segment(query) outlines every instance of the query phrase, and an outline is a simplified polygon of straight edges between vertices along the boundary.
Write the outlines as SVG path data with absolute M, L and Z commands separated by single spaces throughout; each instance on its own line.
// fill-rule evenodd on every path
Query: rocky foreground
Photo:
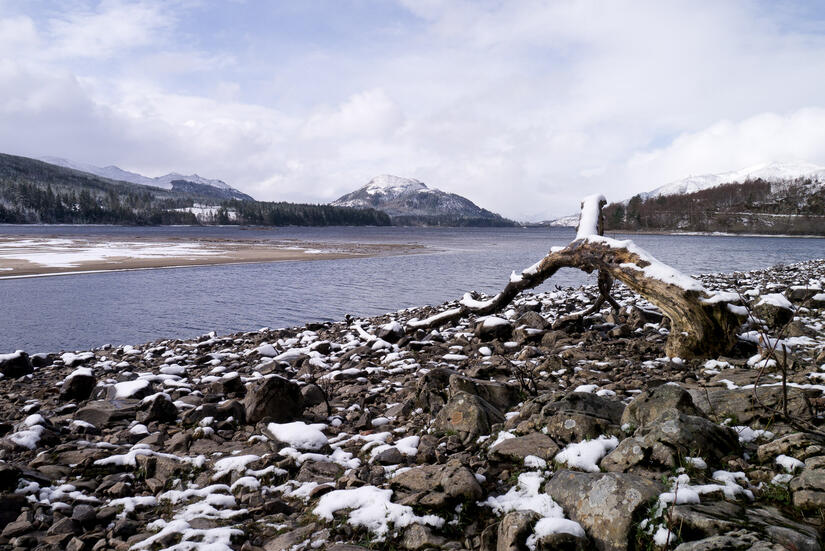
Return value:
M 0 354 L 0 549 L 136 550 L 427 549 L 536 549 L 821 550 L 825 523 L 825 261 L 812 261 L 763 271 L 700 277 L 709 289 L 741 292 L 750 314 L 738 346 L 725 357 L 699 361 L 662 357 L 668 323 L 647 302 L 620 286 L 614 294 L 625 308 L 553 328 L 553 321 L 589 305 L 598 293 L 588 288 L 521 296 L 501 317 L 473 319 L 437 331 L 409 330 L 406 321 L 428 317 L 447 307 L 406 310 L 371 319 L 160 342 L 53 355 Z M 782 370 L 787 371 L 787 400 L 783 400 Z

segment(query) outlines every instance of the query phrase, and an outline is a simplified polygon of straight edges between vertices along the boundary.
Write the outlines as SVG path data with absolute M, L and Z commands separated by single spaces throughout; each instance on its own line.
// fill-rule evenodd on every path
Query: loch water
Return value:
M 289 327 L 312 322 L 344 319 L 344 315 L 367 316 L 459 298 L 470 289 L 493 294 L 505 285 L 512 271 L 519 271 L 535 263 L 553 246 L 568 244 L 575 234 L 571 228 L 437 228 L 373 227 L 285 228 L 53 226 L 1 226 L 0 234 L 76 237 L 90 236 L 254 239 L 333 243 L 397 243 L 423 246 L 417 254 L 352 259 L 295 261 L 127 271 L 0 280 L 0 353 L 23 349 L 30 353 L 88 349 L 105 344 L 138 344 L 162 338 L 191 338 L 212 331 L 223 334 L 269 327 Z M 687 235 L 609 235 L 619 239 L 630 239 L 662 261 L 690 274 L 752 270 L 825 256 L 825 238 L 813 238 Z M 577 286 L 595 281 L 595 277 L 573 270 L 562 270 L 537 290 L 549 290 L 557 286 Z

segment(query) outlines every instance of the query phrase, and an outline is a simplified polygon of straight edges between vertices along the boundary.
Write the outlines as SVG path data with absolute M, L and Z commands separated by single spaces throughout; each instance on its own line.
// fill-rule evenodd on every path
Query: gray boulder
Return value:
M 677 546 L 674 551 L 789 551 L 785 547 L 766 541 L 756 534 L 745 530 L 740 530 L 721 535 L 715 535 L 701 540 L 683 543 Z
M 96 428 L 101 429 L 122 423 L 127 423 L 135 419 L 138 411 L 140 401 L 128 399 L 126 400 L 119 400 L 107 401 L 103 400 L 90 402 L 74 414 L 74 418 L 80 420 L 87 422 L 95 426 Z
M 400 543 L 402 548 L 410 550 L 431 549 L 438 549 L 447 542 L 446 538 L 433 533 L 429 527 L 418 524 L 413 524 L 405 529 Z
M 520 551 L 525 548 L 525 542 L 532 532 L 532 527 L 540 517 L 537 513 L 530 511 L 514 511 L 504 515 L 498 525 L 497 536 L 496 551 Z
M 643 426 L 656 419 L 667 409 L 675 409 L 686 414 L 696 416 L 705 416 L 695 405 L 689 392 L 677 385 L 665 384 L 654 389 L 643 392 L 634 398 L 624 411 L 621 418 L 621 423 L 639 427 Z
M 459 372 L 446 368 L 433 368 L 419 379 L 415 389 L 415 397 L 414 402 L 415 406 L 431 412 L 435 412 L 442 408 L 449 398 L 448 391 L 450 384 L 450 378 Z
M 776 415 L 769 409 L 773 408 L 781 410 L 782 390 L 780 386 L 757 387 L 758 402 L 754 399 L 753 390 L 749 388 L 741 388 L 729 390 L 721 388 L 707 391 L 703 389 L 693 389 L 689 391 L 695 404 L 706 414 L 721 421 L 726 418 L 734 418 L 738 425 L 753 425 L 757 423 L 773 423 Z M 810 403 L 805 390 L 794 388 L 788 388 L 788 413 L 792 418 L 803 419 L 810 419 L 812 415 Z
M 490 449 L 490 454 L 494 459 L 505 460 L 514 460 L 522 462 L 526 456 L 533 455 L 546 460 L 551 460 L 558 452 L 560 448 L 551 438 L 542 433 L 535 432 L 524 436 L 507 439 L 499 443 Z
M 600 397 L 592 393 L 573 392 L 568 394 L 561 400 L 549 403 L 543 407 L 539 418 L 540 422 L 546 425 L 548 435 L 560 443 L 578 442 L 587 439 L 592 439 L 606 433 L 619 433 L 622 414 L 625 406 L 618 401 Z
M 293 421 L 302 414 L 303 406 L 301 391 L 298 385 L 280 376 L 275 376 L 253 383 L 244 400 L 246 422 L 251 425 L 265 419 L 280 423 Z
M 562 506 L 567 516 L 581 525 L 589 537 L 593 539 L 596 549 L 603 551 L 623 551 L 630 548 L 633 527 L 650 500 L 658 496 L 664 490 L 659 483 L 631 474 L 609 473 L 584 473 L 566 470 L 557 472 L 545 486 L 545 490 L 556 502 Z
M 765 321 L 770 328 L 779 328 L 790 322 L 794 316 L 794 311 L 792 305 L 784 296 L 777 294 L 770 294 L 760 297 L 753 307 L 753 311 L 756 316 Z
M 804 461 L 810 457 L 821 455 L 825 455 L 825 438 L 813 433 L 796 432 L 781 437 L 761 445 L 757 449 L 757 458 L 761 463 L 772 462 L 775 457 L 779 455 L 788 455 Z
M 160 393 L 152 399 L 148 404 L 143 404 L 143 411 L 138 416 L 138 420 L 143 423 L 148 423 L 155 421 L 162 423 L 170 423 L 175 421 L 178 416 L 178 411 L 176 407 L 169 397 Z
M 698 455 L 715 463 L 728 455 L 739 452 L 738 436 L 733 430 L 716 424 L 704 418 L 685 414 L 675 409 L 667 409 L 655 421 L 637 430 L 633 437 L 622 440 L 617 448 L 608 454 L 600 464 L 603 469 L 613 472 L 635 472 L 646 473 L 672 469 L 679 466 L 679 459 L 688 455 Z
M 444 406 L 438 413 L 433 424 L 435 431 L 441 434 L 455 432 L 465 444 L 475 440 L 478 436 L 490 434 L 492 424 L 505 422 L 504 416 L 497 408 L 478 396 L 464 392 L 457 392 Z
M 794 506 L 807 511 L 825 511 L 825 456 L 819 456 L 805 461 L 805 468 L 799 476 L 791 480 L 790 487 Z
M 673 507 L 670 513 L 672 523 L 681 527 L 682 538 L 688 540 L 704 539 L 723 534 L 735 537 L 745 531 L 755 537 L 755 541 L 780 545 L 782 549 L 792 549 L 800 551 L 817 551 L 822 548 L 816 530 L 811 527 L 787 518 L 778 510 L 772 507 L 750 505 L 744 506 L 728 501 L 716 501 L 716 502 L 680 505 Z
M 513 331 L 513 327 L 512 323 L 505 319 L 494 316 L 490 316 L 480 321 L 475 325 L 474 332 L 479 339 L 486 342 L 491 341 L 496 339 L 501 340 L 508 340 L 512 335 Z
M 450 394 L 453 395 L 459 392 L 465 392 L 476 395 L 482 398 L 499 409 L 505 411 L 521 401 L 521 394 L 517 385 L 511 385 L 493 381 L 472 378 L 455 373 L 449 376 L 449 384 Z
M 443 465 L 427 465 L 416 467 L 397 475 L 391 479 L 392 486 L 413 493 L 413 499 L 408 501 L 432 507 L 440 507 L 450 502 L 479 499 L 483 493 L 482 489 L 472 472 L 460 460 L 454 459 Z
M 395 343 L 405 336 L 405 331 L 402 325 L 397 322 L 392 322 L 378 327 L 375 333 L 377 337 L 390 343 Z

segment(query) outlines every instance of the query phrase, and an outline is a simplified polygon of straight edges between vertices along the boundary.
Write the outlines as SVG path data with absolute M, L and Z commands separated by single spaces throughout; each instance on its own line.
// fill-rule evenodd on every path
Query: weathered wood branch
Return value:
M 583 200 L 581 219 L 576 239 L 564 248 L 555 248 L 537 263 L 518 274 L 513 273 L 508 283 L 500 293 L 485 301 L 475 300 L 468 292 L 460 302 L 460 306 L 423 320 L 411 320 L 406 324 L 412 328 L 432 328 L 457 320 L 470 314 L 480 316 L 491 315 L 504 309 L 522 291 L 536 287 L 554 275 L 560 268 L 571 267 L 590 273 L 597 270 L 602 274 L 600 285 L 607 285 L 607 277 L 619 280 L 661 309 L 671 322 L 671 328 L 665 349 L 667 356 L 685 358 L 712 356 L 726 352 L 735 344 L 737 331 L 745 316 L 741 308 L 733 305 L 740 300 L 737 295 L 728 293 L 712 294 L 697 281 L 660 262 L 630 241 L 620 241 L 598 235 L 601 224 L 601 209 L 606 202 L 602 196 L 593 196 Z M 602 294 L 609 296 L 609 285 Z

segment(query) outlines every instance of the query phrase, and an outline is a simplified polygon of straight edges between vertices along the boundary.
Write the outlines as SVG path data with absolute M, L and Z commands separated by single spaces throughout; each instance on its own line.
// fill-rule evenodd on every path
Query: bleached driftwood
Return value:
M 708 292 L 699 282 L 660 262 L 629 240 L 621 241 L 602 236 L 603 218 L 601 210 L 607 201 L 601 194 L 584 198 L 576 238 L 566 247 L 553 248 L 548 255 L 519 274 L 513 273 L 508 283 L 500 293 L 485 301 L 476 300 L 469 293 L 464 295 L 459 306 L 423 320 L 411 320 L 406 324 L 412 328 L 432 328 L 457 320 L 470 314 L 490 315 L 502 310 L 521 292 L 537 286 L 555 274 L 560 268 L 571 267 L 590 273 L 597 269 L 606 283 L 608 277 L 621 281 L 661 309 L 672 323 L 665 349 L 667 356 L 685 358 L 714 356 L 728 351 L 736 341 L 737 330 L 744 318 L 742 309 L 734 304 L 739 300 L 736 294 Z M 609 287 L 601 294 L 609 296 Z

